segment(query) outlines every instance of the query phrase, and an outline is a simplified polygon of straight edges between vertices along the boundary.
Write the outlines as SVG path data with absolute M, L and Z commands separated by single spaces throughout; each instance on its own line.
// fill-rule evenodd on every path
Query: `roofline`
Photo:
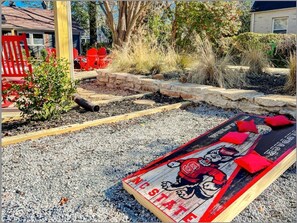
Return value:
M 6 27 L 2 25 L 2 30 L 13 30 L 11 29 L 18 31 L 33 31 L 44 32 L 48 32 L 55 33 L 55 30 L 47 29 L 34 29 L 30 28 L 18 27 Z M 72 29 L 72 32 L 74 33 L 78 33 L 80 34 L 84 32 L 76 29 Z
M 296 11 L 297 7 L 289 7 L 287 8 L 276 9 L 268 10 L 264 10 L 254 11 L 250 11 L 251 13 L 255 13 L 262 12 L 260 13 L 267 12 L 275 11 L 279 11 L 282 10 L 280 11 L 287 10 L 292 10 Z

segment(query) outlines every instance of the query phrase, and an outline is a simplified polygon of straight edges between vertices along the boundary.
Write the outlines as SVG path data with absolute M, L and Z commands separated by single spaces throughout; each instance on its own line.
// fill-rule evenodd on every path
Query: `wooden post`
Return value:
M 13 28 L 11 31 L 11 35 L 15 35 L 15 30 Z
M 58 58 L 63 58 L 67 59 L 70 63 L 69 70 L 69 75 L 73 80 L 73 73 L 74 69 L 73 62 L 73 50 L 72 31 L 71 12 L 71 8 L 70 1 L 54 1 L 54 10 L 55 32 L 55 36 L 57 55 Z

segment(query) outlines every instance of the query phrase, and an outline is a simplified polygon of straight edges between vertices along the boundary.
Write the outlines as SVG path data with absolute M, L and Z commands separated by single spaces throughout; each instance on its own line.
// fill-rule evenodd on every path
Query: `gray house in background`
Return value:
M 297 34 L 297 25 L 296 14 L 297 10 L 296 5 L 296 1 L 255 1 L 252 7 L 251 12 L 252 13 L 251 20 L 251 32 L 260 33 L 286 33 L 291 34 L 289 33 Z
M 27 42 L 31 50 L 36 56 L 39 55 L 41 49 L 43 49 L 46 47 L 55 47 L 55 38 L 54 31 L 55 33 L 54 22 L 54 15 L 53 11 L 37 8 L 30 8 L 8 7 L 2 7 L 2 35 L 18 35 L 22 33 L 26 33 L 27 38 Z M 72 25 L 73 41 L 73 47 L 81 51 L 81 37 L 84 31 L 73 21 Z

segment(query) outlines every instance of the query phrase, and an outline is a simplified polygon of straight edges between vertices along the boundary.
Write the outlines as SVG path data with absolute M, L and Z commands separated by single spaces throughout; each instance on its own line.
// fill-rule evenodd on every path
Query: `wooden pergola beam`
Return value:
M 68 60 L 70 64 L 69 67 L 69 74 L 72 79 L 73 79 L 74 66 L 73 63 L 73 50 L 72 29 L 71 12 L 71 8 L 70 1 L 55 1 L 53 2 L 54 6 L 54 10 L 55 32 L 55 42 L 57 53 L 57 58 L 64 58 Z

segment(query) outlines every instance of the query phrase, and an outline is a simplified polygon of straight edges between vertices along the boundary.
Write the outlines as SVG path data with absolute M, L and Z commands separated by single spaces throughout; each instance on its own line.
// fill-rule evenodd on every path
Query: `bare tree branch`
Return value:
M 103 11 L 106 16 L 107 24 L 111 31 L 114 44 L 120 46 L 125 42 L 129 41 L 132 31 L 137 27 L 137 23 L 143 19 L 145 15 L 145 12 L 152 2 L 132 1 L 117 1 L 115 4 L 117 3 L 118 19 L 117 24 L 115 24 L 113 12 L 113 5 L 107 1 L 103 1 L 103 4 L 99 4 Z

